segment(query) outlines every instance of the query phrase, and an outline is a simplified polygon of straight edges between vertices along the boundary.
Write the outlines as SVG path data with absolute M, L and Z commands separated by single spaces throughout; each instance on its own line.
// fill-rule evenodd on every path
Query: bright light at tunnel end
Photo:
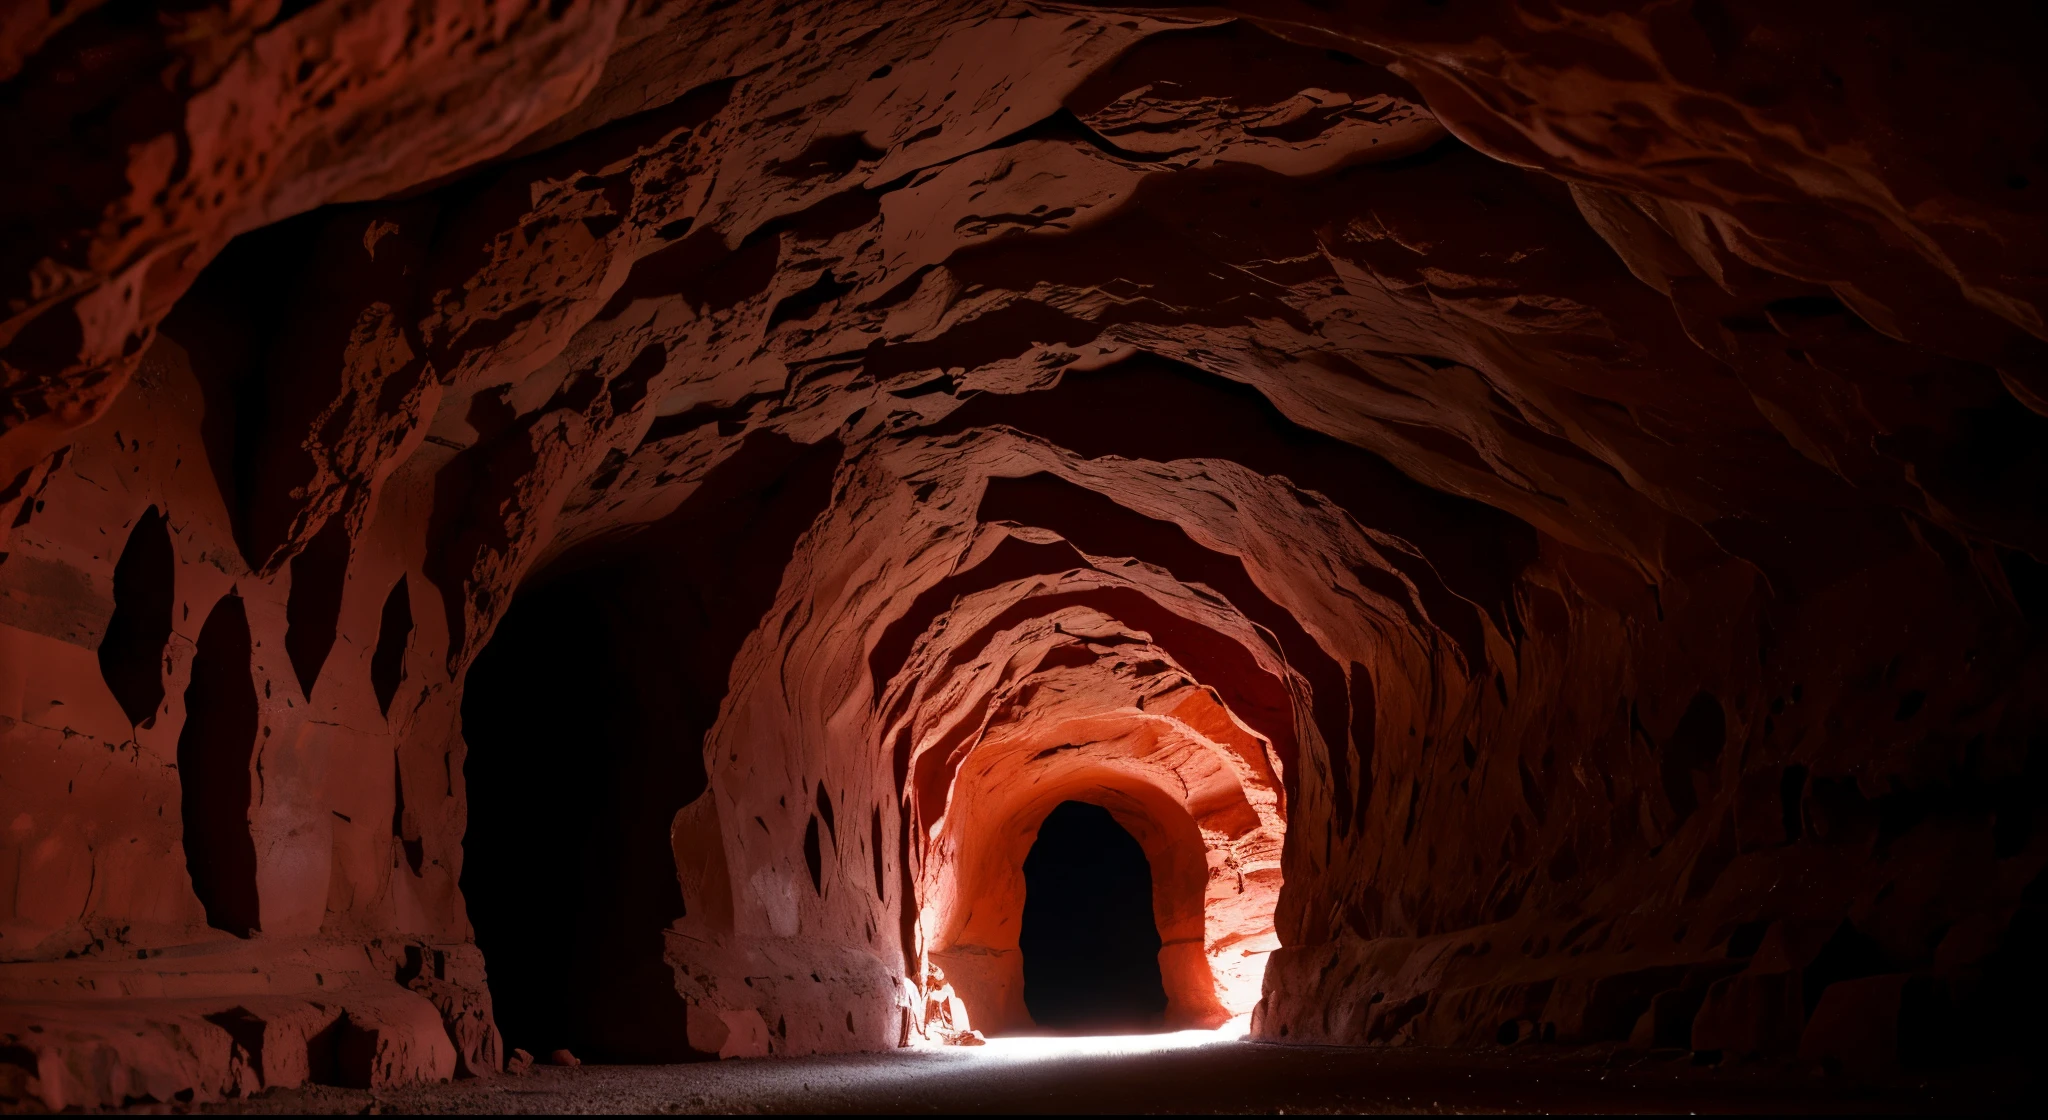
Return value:
M 1160 1033 L 1081 1036 L 1002 1036 L 991 1038 L 983 1046 L 959 1047 L 936 1043 L 919 1044 L 916 1049 L 948 1052 L 979 1060 L 1006 1062 L 1026 1062 L 1059 1059 L 1140 1055 L 1244 1041 L 1248 1037 L 1242 1026 L 1230 1025 L 1212 1030 L 1187 1030 Z

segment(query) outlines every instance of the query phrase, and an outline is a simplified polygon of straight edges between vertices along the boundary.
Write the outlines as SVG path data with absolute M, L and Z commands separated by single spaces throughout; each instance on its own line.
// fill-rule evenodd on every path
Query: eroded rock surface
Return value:
M 1864 1078 L 2035 1045 L 2043 913 L 2048 456 L 2040 16 L 1819 5 L 1262 4 L 1185 8 L 1006 3 L 131 3 L 28 5 L 0 22 L 0 137 L 24 171 L 6 182 L 0 365 L 1 1094 L 55 1107 L 212 1098 L 325 1078 L 369 1084 L 497 1071 L 509 1045 L 600 1061 L 864 1050 L 1027 1025 L 1016 961 L 1023 851 L 1053 804 L 1096 800 L 1148 850 L 1171 1020 L 1248 1023 L 1261 1039 L 1359 1044 L 1609 1043 L 1808 1063 Z

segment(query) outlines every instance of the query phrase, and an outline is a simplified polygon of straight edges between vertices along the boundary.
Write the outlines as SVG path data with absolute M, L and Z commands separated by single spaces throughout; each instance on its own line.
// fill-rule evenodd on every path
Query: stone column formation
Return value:
M 1172 1025 L 1241 1024 L 1266 1041 L 1487 1048 L 1531 1040 L 1683 1049 L 1879 1076 L 2038 1044 L 2048 762 L 2041 626 L 2048 617 L 2047 73 L 2038 11 L 1828 3 L 1223 3 L 1206 7 L 974 1 L 77 0 L 14 5 L 0 26 L 0 1026 L 0 1098 L 56 1106 L 211 1100 L 309 1080 L 378 1085 L 496 1071 L 521 1044 L 493 932 L 591 904 L 606 938 L 535 951 L 591 994 L 560 1026 L 600 1059 L 841 1052 L 1021 1026 L 1022 859 L 1040 818 L 1066 798 L 1105 806 L 1149 855 Z

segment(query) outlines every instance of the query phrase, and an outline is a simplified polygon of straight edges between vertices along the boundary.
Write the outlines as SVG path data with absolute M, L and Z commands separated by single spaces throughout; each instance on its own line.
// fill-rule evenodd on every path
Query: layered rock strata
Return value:
M 1261 1039 L 1352 1044 L 1628 1043 L 1881 1076 L 2030 1046 L 2048 849 L 2040 629 L 2048 611 L 2039 16 L 1820 5 L 1230 5 L 323 2 L 104 3 L 28 6 L 0 22 L 0 140 L 25 171 L 0 186 L 0 401 L 0 1095 L 55 1107 L 211 1099 L 314 1078 L 373 1084 L 498 1070 L 507 1044 L 614 1060 L 886 1048 L 944 1031 L 1025 1026 L 1016 960 L 1023 854 L 1038 818 L 1066 797 L 1098 800 L 1147 847 L 1174 1021 L 1247 1021 Z

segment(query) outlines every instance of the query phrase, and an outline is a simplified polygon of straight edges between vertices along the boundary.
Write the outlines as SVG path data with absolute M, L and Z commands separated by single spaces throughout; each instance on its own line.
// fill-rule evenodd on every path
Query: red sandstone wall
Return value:
M 792 1053 L 893 1045 L 924 1022 L 923 964 L 946 930 L 956 776 L 1058 723 L 1058 703 L 1135 719 L 1126 647 L 1215 696 L 1278 781 L 1288 830 L 1259 1035 L 1347 1043 L 1619 1040 L 1885 1069 L 1935 1059 L 1928 1037 L 1997 1044 L 2039 920 L 2043 432 L 2038 32 L 2033 16 L 1692 3 L 1631 14 L 1517 6 L 1298 5 L 1158 11 L 876 3 L 775 13 L 770 5 L 199 5 L 160 17 L 114 3 L 25 8 L 0 26 L 5 143 L 29 173 L 0 186 L 7 302 L 0 328 L 0 875 L 0 1091 L 54 1105 L 231 1093 L 315 1076 L 385 1081 L 497 1066 L 464 894 L 466 674 L 524 587 L 632 560 L 612 609 L 657 602 L 662 557 L 720 537 L 723 463 L 761 489 L 833 471 L 775 556 L 734 545 L 765 609 L 706 627 L 731 660 L 680 667 L 715 710 L 704 725 L 639 716 L 636 750 L 702 759 L 708 786 L 670 830 L 686 914 L 664 938 L 699 1051 Z M 741 575 L 679 565 L 657 621 Z M 744 453 L 768 438 L 830 451 L 819 463 Z

